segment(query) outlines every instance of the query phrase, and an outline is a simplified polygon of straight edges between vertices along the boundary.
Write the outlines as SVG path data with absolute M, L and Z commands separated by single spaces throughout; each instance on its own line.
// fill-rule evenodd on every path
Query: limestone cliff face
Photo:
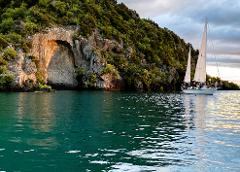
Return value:
M 106 90 L 117 90 L 121 89 L 124 85 L 124 84 L 122 80 L 118 80 L 111 74 L 106 74 L 102 76 L 101 77 L 103 81 L 104 81 L 103 86 Z
M 13 74 L 15 77 L 14 83 L 12 85 L 13 88 L 16 89 L 24 89 L 26 90 L 34 88 L 36 85 L 37 80 L 36 76 L 37 68 L 35 63 L 27 56 L 20 50 L 18 52 L 18 56 L 17 56 L 15 61 L 11 62 L 9 65 L 9 69 Z
M 38 33 L 32 36 L 32 43 L 31 56 L 35 57 L 38 64 L 38 69 L 40 74 L 44 78 L 45 83 L 56 86 L 73 87 L 77 87 L 77 82 L 74 67 L 75 65 L 74 60 L 74 56 L 71 50 L 72 44 L 72 38 L 74 30 L 70 29 L 56 28 L 52 28 L 54 29 L 49 29 L 42 33 Z
M 123 47 L 115 41 L 101 38 L 97 31 L 93 32 L 92 36 L 86 39 L 81 36 L 75 36 L 79 32 L 77 27 L 68 27 L 66 28 L 53 28 L 47 29 L 41 33 L 37 33 L 31 37 L 32 46 L 29 53 L 25 54 L 19 49 L 17 60 L 9 65 L 9 69 L 15 74 L 15 87 L 23 88 L 26 85 L 32 84 L 33 88 L 36 84 L 40 77 L 44 83 L 54 86 L 53 87 L 65 88 L 90 87 L 104 89 L 108 90 L 119 89 L 123 86 L 121 77 L 117 79 L 110 74 L 101 74 L 106 64 L 106 60 L 101 56 L 105 52 L 110 52 L 114 50 L 115 53 L 123 53 Z M 83 70 L 81 81 L 79 81 L 77 72 L 79 69 Z M 125 55 L 129 56 L 129 50 L 127 50 Z

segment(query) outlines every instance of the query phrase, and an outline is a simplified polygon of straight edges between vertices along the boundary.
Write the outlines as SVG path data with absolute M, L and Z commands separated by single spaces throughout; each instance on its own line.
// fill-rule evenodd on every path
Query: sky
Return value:
M 201 37 L 203 30 L 205 18 L 207 18 L 209 24 L 208 35 L 208 44 L 207 69 L 207 73 L 213 76 L 220 76 L 222 79 L 236 82 L 240 85 L 240 0 L 118 0 L 119 3 L 122 2 L 126 4 L 130 8 L 137 11 L 138 14 L 143 18 L 147 18 L 152 20 L 159 24 L 160 27 L 166 27 L 173 31 L 185 40 L 193 45 L 195 49 L 199 49 L 201 42 Z

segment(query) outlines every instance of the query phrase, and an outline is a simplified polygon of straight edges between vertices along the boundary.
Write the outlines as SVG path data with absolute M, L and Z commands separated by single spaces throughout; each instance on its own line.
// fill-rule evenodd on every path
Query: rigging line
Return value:
M 212 48 L 213 52 L 212 50 L 213 53 L 212 53 L 215 59 L 216 64 L 217 68 L 217 73 L 219 78 L 221 78 L 219 67 L 219 66 L 216 55 L 214 52 L 214 45 L 212 40 L 208 39 L 211 44 Z M 208 31 L 210 34 L 210 27 L 208 23 Z

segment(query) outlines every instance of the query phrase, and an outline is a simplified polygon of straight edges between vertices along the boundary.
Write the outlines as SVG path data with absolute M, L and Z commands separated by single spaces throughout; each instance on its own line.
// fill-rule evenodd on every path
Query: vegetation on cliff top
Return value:
M 219 89 L 222 90 L 240 90 L 240 87 L 236 84 L 232 82 L 222 80 L 218 77 L 212 77 L 207 75 L 207 80 L 209 85 L 213 85 L 213 87 L 215 83 L 218 83 L 219 85 Z
M 185 44 L 184 40 L 171 31 L 165 28 L 160 28 L 157 24 L 150 20 L 144 19 L 140 19 L 139 15 L 134 11 L 127 8 L 123 3 L 118 4 L 116 0 L 12 0 L 10 1 L 0 0 L 0 10 L 1 14 L 0 19 L 0 52 L 10 45 L 14 45 L 15 49 L 20 48 L 28 52 L 30 45 L 26 38 L 31 35 L 47 27 L 75 25 L 79 26 L 81 35 L 88 37 L 96 27 L 100 31 L 101 35 L 105 38 L 113 39 L 123 44 L 126 49 L 130 47 L 133 55 L 131 58 L 121 57 L 110 54 L 105 55 L 107 61 L 109 65 L 105 70 L 112 70 L 116 75 L 120 74 L 126 82 L 128 89 L 137 89 L 140 87 L 145 90 L 160 90 L 162 91 L 179 89 L 184 76 L 188 47 L 192 45 Z M 0 59 L 1 66 L 6 66 L 8 61 L 16 56 L 11 49 L 6 56 L 2 55 Z M 193 58 L 194 63 L 199 52 L 193 50 L 192 54 Z

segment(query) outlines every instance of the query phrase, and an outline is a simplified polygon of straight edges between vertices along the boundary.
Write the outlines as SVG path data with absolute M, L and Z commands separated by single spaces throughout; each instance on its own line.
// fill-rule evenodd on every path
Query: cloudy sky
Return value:
M 190 42 L 197 50 L 200 46 L 201 36 L 205 19 L 207 17 L 209 24 L 209 31 L 207 72 L 211 75 L 217 76 L 220 72 L 220 77 L 226 80 L 237 81 L 240 83 L 240 0 L 118 0 L 118 2 L 123 2 L 130 8 L 136 10 L 142 18 L 149 18 L 155 21 L 161 27 L 166 27 L 173 31 L 183 38 L 184 38 L 186 42 Z M 219 63 L 216 64 L 216 58 Z M 216 67 L 218 65 L 219 73 Z

